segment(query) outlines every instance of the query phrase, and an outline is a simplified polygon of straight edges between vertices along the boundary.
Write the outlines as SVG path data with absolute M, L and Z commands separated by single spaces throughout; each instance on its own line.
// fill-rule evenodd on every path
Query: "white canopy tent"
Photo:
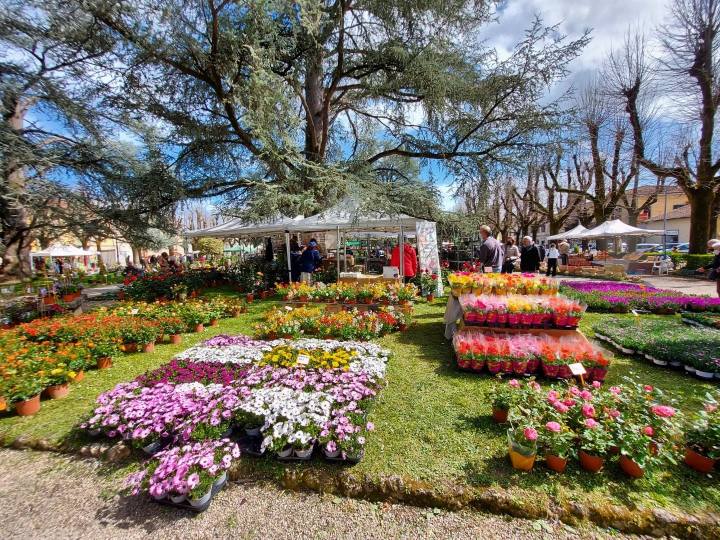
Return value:
M 664 230 L 641 229 L 627 224 L 618 219 L 607 221 L 596 227 L 585 231 L 574 238 L 583 239 L 592 239 L 616 237 L 638 236 L 661 235 L 665 234 Z
M 435 226 L 435 222 L 430 222 L 404 214 L 395 214 L 379 211 L 362 209 L 357 199 L 350 196 L 334 206 L 316 215 L 303 219 L 299 216 L 295 218 L 280 218 L 256 224 L 245 223 L 238 219 L 232 220 L 224 224 L 200 230 L 186 232 L 187 237 L 206 237 L 227 238 L 247 236 L 258 236 L 281 233 L 285 233 L 288 265 L 288 274 L 290 274 L 290 247 L 289 236 L 291 232 L 312 232 L 335 231 L 337 235 L 337 254 L 338 276 L 340 272 L 340 259 L 341 233 L 348 234 L 361 232 L 372 233 L 397 233 L 401 245 L 406 237 L 405 231 L 413 231 L 417 234 L 420 260 L 426 264 L 422 267 L 436 272 L 440 272 Z M 402 276 L 404 265 L 404 253 L 400 248 L 400 275 Z
M 551 240 L 572 239 L 579 238 L 579 235 L 589 230 L 581 224 L 579 224 L 572 229 L 568 231 L 547 237 L 547 240 Z
M 31 257 L 75 257 L 92 256 L 97 255 L 96 250 L 86 250 L 72 246 L 58 245 L 54 245 L 46 250 L 35 252 L 31 252 Z

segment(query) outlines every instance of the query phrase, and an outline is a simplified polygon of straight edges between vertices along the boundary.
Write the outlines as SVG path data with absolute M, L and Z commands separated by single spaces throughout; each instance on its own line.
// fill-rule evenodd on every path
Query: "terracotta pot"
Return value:
M 492 415 L 493 419 L 496 423 L 502 424 L 507 422 L 508 418 L 509 410 L 501 409 L 493 407 L 492 411 Z
M 582 450 L 580 450 L 579 455 L 580 461 L 582 468 L 590 472 L 596 473 L 601 470 L 604 464 L 604 457 L 596 456 L 589 454 Z
M 174 334 L 170 335 L 170 343 L 173 344 L 180 344 L 182 341 L 182 335 L 180 334 Z
M 30 416 L 36 414 L 40 409 L 40 396 L 39 394 L 27 400 L 19 401 L 14 403 L 15 410 L 18 416 Z
M 265 290 L 260 292 L 260 298 L 263 299 L 267 299 L 269 295 L 269 292 Z
M 66 303 L 68 303 L 72 302 L 77 299 L 80 295 L 79 291 L 74 293 L 70 293 L 62 296 L 62 301 Z
M 545 455 L 545 462 L 548 468 L 556 472 L 561 473 L 565 471 L 567 464 L 567 459 L 552 455 Z
M 97 361 L 97 365 L 98 369 L 107 369 L 111 367 L 112 367 L 112 358 L 108 357 L 104 357 L 106 358 L 99 358 Z
M 426 296 L 427 303 L 428 302 L 433 302 L 434 300 L 434 295 L 432 294 L 430 294 Z
M 408 327 L 407 324 L 400 324 L 398 327 L 398 329 L 402 332 L 403 332 L 407 331 Z
M 686 447 L 684 462 L 691 468 L 699 472 L 706 474 L 711 472 L 715 464 L 716 460 L 705 456 L 688 447 Z
M 524 471 L 529 471 L 532 469 L 536 457 L 534 453 L 532 456 L 525 456 L 509 448 L 510 457 L 513 468 Z
M 50 386 L 46 388 L 47 396 L 51 399 L 60 399 L 66 397 L 69 392 L 69 383 L 64 383 Z
M 219 326 L 217 325 L 219 324 L 217 319 L 211 319 L 209 324 L 210 324 L 211 327 Z
M 195 331 L 196 333 L 200 333 L 204 331 L 204 324 L 200 323 L 202 324 L 197 324 L 195 327 Z
M 123 345 L 123 349 L 125 353 L 133 353 L 137 352 L 138 348 L 138 347 L 137 343 L 128 343 Z
M 240 309 L 236 310 L 233 310 L 231 313 L 232 317 L 235 318 L 239 317 L 242 312 L 242 310 L 238 310 Z
M 75 377 L 74 377 L 72 382 L 76 382 L 74 383 L 80 382 L 85 379 L 85 374 L 83 370 L 78 370 L 76 373 Z
M 151 353 L 155 351 L 155 343 L 153 342 L 149 342 L 151 343 L 144 344 L 143 347 L 143 352 L 146 353 Z
M 621 455 L 618 462 L 622 470 L 629 476 L 633 478 L 640 478 L 644 476 L 644 472 L 643 468 L 639 466 L 636 462 L 624 455 Z
M 57 303 L 57 300 L 55 295 L 48 295 L 44 297 L 43 296 L 42 301 L 43 305 L 51 305 Z
M 254 294 L 252 293 L 248 293 L 246 296 L 246 300 L 248 303 L 252 303 L 254 300 Z
M 7 402 L 5 398 L 1 396 L 0 397 L 0 411 L 5 411 L 7 408 Z

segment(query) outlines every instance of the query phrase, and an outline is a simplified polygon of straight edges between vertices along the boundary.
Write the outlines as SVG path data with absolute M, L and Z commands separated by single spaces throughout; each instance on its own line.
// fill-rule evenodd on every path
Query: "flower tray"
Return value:
M 337 457 L 335 458 L 329 457 L 322 452 L 323 459 L 327 461 L 332 463 L 341 464 L 354 465 L 359 463 L 363 459 L 364 455 L 364 451 L 362 451 L 359 456 L 355 457 L 345 457 L 347 458 Z
M 311 460 L 315 452 L 313 451 L 306 457 L 298 457 L 293 454 L 287 457 L 281 457 L 276 455 L 274 458 L 281 462 L 305 462 Z
M 172 502 L 169 497 L 166 497 L 161 499 L 157 499 L 151 496 L 148 498 L 157 503 L 166 506 L 192 511 L 196 513 L 201 513 L 208 509 L 214 498 L 217 493 L 220 492 L 227 483 L 227 478 L 224 482 L 216 486 L 212 485 L 210 498 L 205 504 L 196 507 L 191 505 L 187 500 L 177 503 Z

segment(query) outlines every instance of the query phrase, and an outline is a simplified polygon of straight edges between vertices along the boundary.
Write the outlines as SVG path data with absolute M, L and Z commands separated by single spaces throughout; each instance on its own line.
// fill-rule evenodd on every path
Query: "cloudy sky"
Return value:
M 569 87 L 580 88 L 595 74 L 606 58 L 610 49 L 621 47 L 628 28 L 639 29 L 648 34 L 650 51 L 657 51 L 657 46 L 652 40 L 654 28 L 666 21 L 668 12 L 668 0 L 505 0 L 498 12 L 498 21 L 487 26 L 486 37 L 488 45 L 495 47 L 502 56 L 506 56 L 523 37 L 525 29 L 529 27 L 535 15 L 540 15 L 546 25 L 559 24 L 560 31 L 571 39 L 579 37 L 586 29 L 590 29 L 592 39 L 582 53 L 571 65 L 571 74 L 553 93 L 560 93 Z M 440 185 L 444 208 L 451 209 L 455 203 L 451 195 L 453 189 L 451 185 Z

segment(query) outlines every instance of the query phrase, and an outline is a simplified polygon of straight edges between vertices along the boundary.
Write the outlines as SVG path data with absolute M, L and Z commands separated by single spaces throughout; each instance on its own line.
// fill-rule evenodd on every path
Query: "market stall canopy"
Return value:
M 589 230 L 581 224 L 579 224 L 572 229 L 568 231 L 547 237 L 547 240 L 551 240 L 572 239 L 579 238 L 579 235 Z
M 31 257 L 70 257 L 93 256 L 98 254 L 95 250 L 84 250 L 84 249 L 72 246 L 59 245 L 55 245 L 45 250 L 31 253 Z
M 401 227 L 410 230 L 415 228 L 418 222 L 425 221 L 402 213 L 397 214 L 374 210 L 365 210 L 355 198 L 349 197 L 328 209 L 316 215 L 304 219 L 294 224 L 293 231 L 308 232 L 333 230 L 348 231 L 352 230 L 363 231 L 399 231 Z
M 204 229 L 185 232 L 185 236 L 192 238 L 203 237 L 226 238 L 259 236 L 271 234 L 281 233 L 288 229 L 297 230 L 294 225 L 302 220 L 304 216 L 297 216 L 293 218 L 282 217 L 271 218 L 260 222 L 251 222 L 239 218 L 235 218 L 225 223 Z
M 575 237 L 582 239 L 591 239 L 609 237 L 644 236 L 661 234 L 660 235 L 666 234 L 664 230 L 641 229 L 627 224 L 618 219 L 615 220 L 610 220 L 592 229 L 588 230 Z

